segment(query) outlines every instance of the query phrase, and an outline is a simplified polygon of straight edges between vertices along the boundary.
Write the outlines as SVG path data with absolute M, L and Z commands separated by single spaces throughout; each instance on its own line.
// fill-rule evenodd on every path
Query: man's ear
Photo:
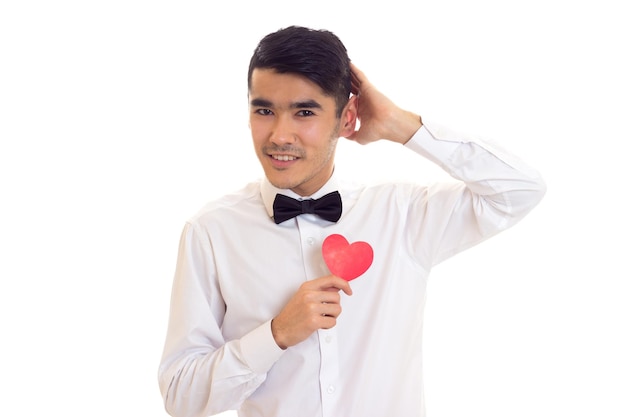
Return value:
M 358 114 L 357 110 L 358 108 L 358 96 L 353 95 L 349 100 L 343 110 L 340 123 L 340 129 L 339 136 L 347 138 L 351 136 L 355 131 L 357 126 Z

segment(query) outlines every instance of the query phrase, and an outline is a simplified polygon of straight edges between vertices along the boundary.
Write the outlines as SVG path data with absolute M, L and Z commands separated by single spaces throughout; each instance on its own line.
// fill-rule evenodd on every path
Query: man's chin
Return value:
M 269 177 L 268 178 L 269 181 L 274 187 L 285 190 L 290 190 L 296 187 L 299 184 L 284 180 L 279 180 Z

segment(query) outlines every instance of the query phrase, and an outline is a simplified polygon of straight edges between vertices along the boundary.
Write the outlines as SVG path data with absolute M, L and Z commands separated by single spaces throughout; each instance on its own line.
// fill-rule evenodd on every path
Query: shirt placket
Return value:
M 336 328 L 318 330 L 317 332 L 320 355 L 320 367 L 319 374 L 320 394 L 323 416 L 328 417 L 334 416 L 338 401 L 341 388 L 339 378 L 339 357 Z M 321 254 L 324 229 L 316 222 L 316 218 L 310 219 L 309 215 L 302 215 L 297 218 L 297 223 L 300 235 L 306 280 L 312 280 L 329 274 Z

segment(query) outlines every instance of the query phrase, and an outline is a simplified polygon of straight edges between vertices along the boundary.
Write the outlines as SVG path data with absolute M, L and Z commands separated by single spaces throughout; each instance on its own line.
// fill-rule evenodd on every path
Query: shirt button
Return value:
M 333 385 L 329 385 L 331 386 L 328 386 L 327 390 L 328 394 L 333 394 L 335 391 L 335 387 Z
M 307 239 L 307 243 L 312 246 L 315 242 L 315 239 L 312 237 L 310 237 Z
M 326 338 L 325 339 L 326 343 L 331 343 L 333 338 L 331 337 L 333 336 L 328 335 L 324 337 Z

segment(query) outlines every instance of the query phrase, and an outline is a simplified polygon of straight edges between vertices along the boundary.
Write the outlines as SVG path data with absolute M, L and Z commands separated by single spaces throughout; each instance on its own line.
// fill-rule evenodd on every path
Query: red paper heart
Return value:
M 323 241 L 322 250 L 323 257 L 331 273 L 348 281 L 355 279 L 364 273 L 371 265 L 373 261 L 373 249 L 368 243 L 360 241 L 350 244 L 344 236 L 338 234 L 329 235 L 329 236 Z

